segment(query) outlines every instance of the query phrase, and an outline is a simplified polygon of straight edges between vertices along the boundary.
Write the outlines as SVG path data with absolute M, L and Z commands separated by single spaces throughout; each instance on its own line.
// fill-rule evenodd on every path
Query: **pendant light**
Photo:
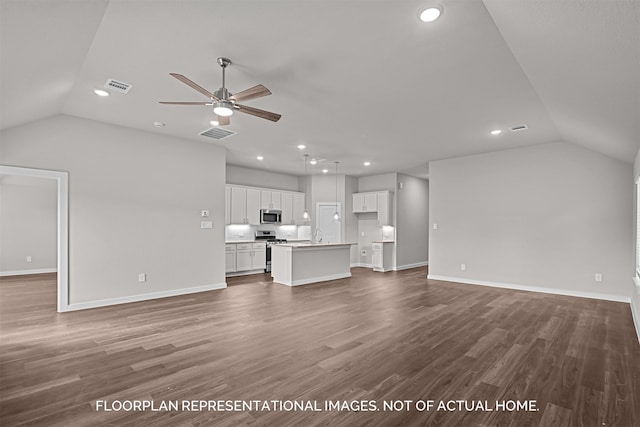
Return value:
M 340 221 L 340 216 L 338 210 L 338 162 L 337 160 L 335 163 L 336 172 L 335 170 L 336 191 L 336 211 L 333 217 L 333 219 L 336 223 Z
M 306 222 L 310 222 L 310 216 L 307 208 L 306 201 L 306 190 L 305 192 L 305 199 L 303 217 L 303 221 Z M 305 185 L 305 189 L 307 185 L 307 166 L 308 154 L 304 154 L 304 165 Z

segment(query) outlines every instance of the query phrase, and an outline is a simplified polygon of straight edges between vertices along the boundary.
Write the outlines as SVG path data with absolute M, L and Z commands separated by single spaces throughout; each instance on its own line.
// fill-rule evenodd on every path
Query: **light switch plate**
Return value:
M 213 228 L 213 224 L 212 221 L 201 221 L 201 229 L 211 229 Z

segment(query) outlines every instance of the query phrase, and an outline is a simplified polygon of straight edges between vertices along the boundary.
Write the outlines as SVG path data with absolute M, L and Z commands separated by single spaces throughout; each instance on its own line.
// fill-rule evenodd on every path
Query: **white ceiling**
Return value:
M 340 173 L 367 175 L 396 171 L 426 176 L 428 161 L 561 140 L 576 143 L 621 160 L 632 163 L 640 142 L 640 3 L 636 0 L 517 0 L 319 1 L 311 0 L 125 1 L 2 0 L 0 4 L 0 128 L 4 129 L 57 114 L 66 114 L 223 146 L 231 164 L 299 175 L 304 171 L 303 157 L 296 144 L 305 143 L 308 155 L 322 157 L 333 171 L 333 161 L 340 161 Z M 274 94 L 243 104 L 283 114 L 278 123 L 239 113 L 233 114 L 229 128 L 238 134 L 219 142 L 199 136 L 213 116 L 210 107 L 159 105 L 158 101 L 206 101 L 202 95 L 169 76 L 170 72 L 181 73 L 213 92 L 221 86 L 221 71 L 215 60 L 222 55 L 234 61 L 227 71 L 227 87 L 234 93 L 262 82 Z M 110 77 L 134 85 L 129 94 L 99 98 L 92 93 Z M 445 10 L 440 20 L 430 24 L 418 22 L 417 14 L 424 6 L 438 2 Z M 530 129 L 516 134 L 505 129 L 525 122 Z M 496 138 L 488 133 L 495 127 L 506 130 Z M 167 124 L 163 129 L 152 126 L 155 120 Z

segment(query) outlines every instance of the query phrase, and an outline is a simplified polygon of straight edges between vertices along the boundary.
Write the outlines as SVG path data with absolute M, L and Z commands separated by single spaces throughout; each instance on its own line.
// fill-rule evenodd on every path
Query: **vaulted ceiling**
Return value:
M 314 171 L 340 160 L 341 174 L 366 175 L 396 171 L 425 177 L 428 161 L 556 141 L 568 141 L 630 163 L 640 148 L 640 3 L 635 0 L 462 0 L 296 1 L 290 0 L 126 1 L 1 0 L 0 7 L 0 128 L 5 129 L 61 113 L 225 147 L 229 164 L 294 174 L 304 173 L 303 152 L 295 147 L 305 143 L 308 155 L 325 159 Z M 273 94 L 243 104 L 283 114 L 278 123 L 235 112 L 227 129 L 238 133 L 219 142 L 199 135 L 214 117 L 211 107 L 161 105 L 157 101 L 206 101 L 202 95 L 168 75 L 179 72 L 213 92 L 221 86 L 221 71 L 215 59 L 224 55 L 234 62 L 227 70 L 226 83 L 232 93 L 263 83 Z M 114 93 L 103 99 L 92 93 L 110 78 L 132 84 L 129 94 Z M 443 6 L 443 15 L 432 24 L 418 21 L 418 12 L 433 3 Z M 527 124 L 527 131 L 510 132 L 510 126 Z M 499 136 L 490 135 L 492 129 L 503 129 Z

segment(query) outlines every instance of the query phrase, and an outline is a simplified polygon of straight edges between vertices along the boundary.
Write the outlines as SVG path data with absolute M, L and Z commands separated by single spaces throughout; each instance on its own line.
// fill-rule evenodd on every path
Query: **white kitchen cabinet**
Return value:
M 227 186 L 225 186 L 225 225 L 230 225 L 231 223 L 231 187 Z M 234 253 L 235 251 L 235 246 L 234 248 Z
M 225 244 L 225 272 L 227 273 L 236 272 L 236 244 Z
M 241 243 L 236 245 L 236 271 L 238 272 L 264 269 L 266 266 L 266 244 L 263 242 L 259 243 Z
M 247 198 L 246 207 L 247 211 L 246 213 L 247 219 L 247 223 L 253 225 L 260 225 L 260 190 L 253 189 L 247 188 Z
M 391 208 L 391 196 L 389 191 L 382 191 L 377 193 L 378 222 L 378 226 L 392 225 Z
M 246 213 L 247 192 L 246 188 L 238 187 L 230 187 L 231 189 L 230 198 L 231 196 L 230 211 L 230 224 L 248 224 L 248 219 Z
M 302 225 L 306 224 L 303 218 L 305 204 L 305 193 L 293 193 L 293 224 Z
M 252 262 L 252 270 L 262 269 L 266 269 L 266 245 L 263 241 L 262 243 L 256 243 L 252 244 L 253 253 Z
M 265 190 L 261 190 L 261 200 L 260 209 L 270 209 L 281 210 L 282 206 L 281 199 L 281 192 L 279 191 Z
M 256 225 L 260 224 L 260 190 L 242 187 L 231 186 L 230 218 L 230 224 L 247 224 Z
M 273 190 L 242 186 L 232 185 L 227 185 L 225 195 L 225 224 L 241 224 L 260 225 L 260 209 L 267 209 L 282 210 L 282 225 L 294 225 L 303 223 L 302 216 L 304 209 L 304 203 L 305 197 L 304 193 Z
M 391 271 L 393 268 L 393 242 L 372 242 L 372 262 L 374 271 L 382 272 Z
M 353 206 L 352 213 L 358 213 L 377 212 L 378 208 L 377 196 L 377 192 L 368 192 L 364 193 L 353 193 Z
M 282 216 L 281 220 L 282 225 L 288 225 L 295 224 L 294 214 L 293 209 L 293 193 L 287 192 L 282 192 L 281 196 Z

